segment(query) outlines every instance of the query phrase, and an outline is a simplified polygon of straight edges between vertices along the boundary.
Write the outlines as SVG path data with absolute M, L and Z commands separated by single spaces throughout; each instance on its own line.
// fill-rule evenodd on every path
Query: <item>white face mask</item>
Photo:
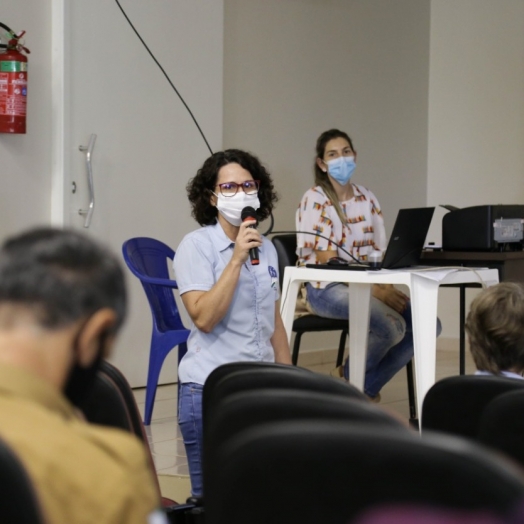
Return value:
M 256 210 L 260 208 L 260 202 L 257 194 L 251 195 L 247 195 L 244 191 L 240 190 L 232 197 L 225 197 L 220 193 L 217 195 L 214 193 L 217 198 L 216 206 L 220 214 L 231 224 L 237 227 L 241 225 L 241 212 L 245 207 L 250 206 Z

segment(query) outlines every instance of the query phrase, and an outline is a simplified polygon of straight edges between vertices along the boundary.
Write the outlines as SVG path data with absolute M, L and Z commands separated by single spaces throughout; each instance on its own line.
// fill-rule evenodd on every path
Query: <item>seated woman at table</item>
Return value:
M 186 235 L 178 247 L 174 261 L 175 274 L 182 301 L 192 321 L 191 330 L 187 343 L 188 351 L 181 361 L 178 373 L 181 385 L 179 401 L 179 423 L 188 459 L 193 496 L 202 496 L 202 393 L 204 382 L 213 370 L 223 364 L 239 361 L 265 361 L 291 364 L 288 341 L 278 306 L 278 259 L 274 246 L 255 229 L 256 219 L 242 219 L 242 210 L 247 207 L 257 210 L 257 219 L 262 220 L 268 217 L 277 198 L 270 174 L 255 156 L 241 150 L 229 149 L 210 156 L 187 186 L 188 197 L 192 207 L 192 215 L 202 227 Z M 259 265 L 251 264 L 249 252 L 253 248 L 259 248 Z
M 349 136 L 343 131 L 332 129 L 321 134 L 316 143 L 315 186 L 304 194 L 296 214 L 298 265 L 326 263 L 331 257 L 338 257 L 348 260 L 366 261 L 372 251 L 384 251 L 386 247 L 386 234 L 380 205 L 375 195 L 365 187 L 352 183 L 351 179 L 356 166 L 356 152 Z M 380 401 L 380 389 L 413 358 L 413 341 L 410 298 L 392 285 L 376 285 L 372 288 L 369 335 L 364 392 L 374 401 Z M 308 307 L 311 312 L 326 318 L 347 319 L 349 312 L 349 297 L 347 285 L 342 283 L 310 282 L 305 285 Z M 349 379 L 349 363 L 347 359 L 345 364 L 331 374 Z
M 524 288 L 522 284 L 513 282 L 503 282 L 480 292 L 473 301 L 467 319 L 465 327 L 469 340 L 470 350 L 477 369 L 476 375 L 495 375 L 518 379 L 523 379 L 524 365 Z

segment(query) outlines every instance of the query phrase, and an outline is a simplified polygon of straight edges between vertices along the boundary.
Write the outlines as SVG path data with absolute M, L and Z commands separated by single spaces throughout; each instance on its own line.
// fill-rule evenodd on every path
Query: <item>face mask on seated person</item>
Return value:
M 260 208 L 260 202 L 257 194 L 252 195 L 248 195 L 243 191 L 239 189 L 239 191 L 234 196 L 226 197 L 220 193 L 217 195 L 214 193 L 217 198 L 216 206 L 220 214 L 232 225 L 238 227 L 241 223 L 241 212 L 245 207 L 250 206 L 256 210 Z
M 328 171 L 329 175 L 334 179 L 341 185 L 346 185 L 351 178 L 356 167 L 355 158 L 352 156 L 344 157 L 346 156 L 342 156 L 337 158 L 327 161 Z

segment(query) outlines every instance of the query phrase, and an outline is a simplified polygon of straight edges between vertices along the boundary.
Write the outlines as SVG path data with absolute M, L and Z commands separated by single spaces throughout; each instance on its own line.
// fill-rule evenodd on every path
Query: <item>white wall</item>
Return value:
M 294 211 L 304 191 L 313 184 L 313 165 L 315 142 L 321 132 L 332 127 L 339 127 L 351 134 L 358 152 L 358 165 L 354 181 L 370 186 L 376 193 L 391 227 L 399 206 L 424 205 L 426 197 L 427 135 L 427 102 L 429 67 L 429 0 L 285 0 L 225 0 L 224 128 L 224 146 L 250 149 L 272 169 L 282 199 L 275 212 L 276 227 L 280 229 L 294 227 Z
M 16 32 L 26 30 L 25 41 L 31 53 L 28 57 L 28 99 L 27 134 L 0 134 L 0 240 L 6 236 L 17 232 L 23 228 L 37 224 L 49 223 L 51 210 L 51 120 L 52 116 L 51 95 L 51 19 L 50 0 L 3 0 L 0 21 Z
M 371 188 L 380 200 L 390 232 L 399 207 L 425 206 L 426 199 L 429 57 L 429 0 L 263 0 L 225 0 L 224 87 L 224 146 L 245 148 L 254 152 L 271 168 L 281 199 L 275 212 L 275 230 L 294 229 L 294 213 L 302 194 L 313 185 L 313 166 L 316 138 L 326 129 L 337 127 L 347 131 L 353 139 L 358 153 L 355 181 Z M 327 341 L 324 335 L 303 337 L 303 348 L 337 347 L 338 342 L 336 334 Z
M 0 200 L 0 238 L 34 224 L 63 222 L 83 229 L 83 219 L 77 212 L 88 205 L 85 158 L 77 146 L 87 144 L 91 132 L 98 135 L 93 160 L 96 200 L 96 211 L 88 233 L 109 244 L 118 255 L 124 240 L 133 236 L 152 236 L 176 247 L 185 234 L 198 226 L 191 216 L 185 186 L 209 153 L 188 112 L 125 20 L 114 1 L 39 0 L 22 2 L 3 2 L 0 20 L 16 30 L 27 29 L 26 43 L 32 52 L 29 58 L 29 81 L 28 134 L 16 136 L 0 135 L 0 157 L 3 183 Z M 153 5 L 136 0 L 122 3 L 127 13 L 194 113 L 214 150 L 222 146 L 223 4 L 221 0 L 157 0 Z M 128 320 L 113 352 L 113 360 L 134 386 L 145 385 L 151 333 L 151 316 L 144 292 L 138 281 L 127 272 L 130 295 Z M 176 380 L 176 352 L 171 352 L 163 367 L 162 380 Z M 73 196 L 71 190 L 73 180 L 78 188 Z
M 276 228 L 293 228 L 295 207 L 301 195 L 312 182 L 312 164 L 315 138 L 326 128 L 337 125 L 352 134 L 359 154 L 355 180 L 373 188 L 382 203 L 389 229 L 399 206 L 449 203 L 459 206 L 487 203 L 522 203 L 524 196 L 524 113 L 524 78 L 523 43 L 524 2 L 520 0 L 303 0 L 225 0 L 224 45 L 224 146 L 248 148 L 260 156 L 274 173 L 281 200 L 275 212 Z M 24 135 L 0 135 L 0 239 L 27 226 L 50 221 L 51 161 L 51 0 L 3 0 L 1 21 L 17 30 L 26 29 L 26 45 L 32 50 L 29 60 L 28 134 Z M 439 312 L 444 324 L 443 337 L 458 337 L 456 291 L 443 291 Z M 440 221 L 444 211 L 437 210 L 429 239 L 440 241 Z
M 316 137 L 329 126 L 347 130 L 355 140 L 359 163 L 354 179 L 374 189 L 383 207 L 389 232 L 396 212 L 402 206 L 453 204 L 460 207 L 492 203 L 522 203 L 524 199 L 524 61 L 521 54 L 524 48 L 524 2 L 520 0 L 395 0 L 285 0 L 225 0 L 225 21 L 224 146 L 250 148 L 272 169 L 282 198 L 275 212 L 276 229 L 294 228 L 294 209 L 303 191 L 312 183 L 312 162 Z M 439 315 L 444 324 L 440 344 L 458 337 L 458 290 L 441 290 Z M 443 209 L 437 207 L 428 239 L 440 243 Z M 308 337 L 303 347 L 326 347 L 326 339 Z
M 451 204 L 460 207 L 484 204 L 524 204 L 524 1 L 518 0 L 431 0 L 431 23 L 427 205 Z M 441 294 L 440 316 L 443 322 L 443 337 L 458 337 L 458 291 L 444 290 Z M 429 236 L 439 243 L 441 238 L 441 218 L 446 212 L 438 208 Z M 472 298 L 476 292 L 468 291 L 468 298 Z

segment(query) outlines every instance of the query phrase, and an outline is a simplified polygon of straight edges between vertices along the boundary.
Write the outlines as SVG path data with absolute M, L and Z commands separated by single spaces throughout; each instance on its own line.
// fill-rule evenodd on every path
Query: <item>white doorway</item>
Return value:
M 132 236 L 149 236 L 160 239 L 175 249 L 184 235 L 198 226 L 190 216 L 185 187 L 209 152 L 190 116 L 123 16 L 114 0 L 81 0 L 73 2 L 54 0 L 53 24 L 63 20 L 62 37 L 54 40 L 63 43 L 63 48 L 54 51 L 63 61 L 62 82 L 54 82 L 54 101 L 60 100 L 58 93 L 63 91 L 63 133 L 56 132 L 55 149 L 56 163 L 53 216 L 63 215 L 63 224 L 84 230 L 108 244 L 121 256 L 121 244 Z M 137 0 L 121 0 L 122 6 L 193 112 L 213 149 L 220 149 L 222 138 L 223 1 L 219 0 L 156 0 L 152 2 Z M 144 293 L 138 281 L 126 268 L 130 298 L 129 316 L 112 358 L 134 387 L 145 385 L 149 352 L 151 317 Z M 88 208 L 89 200 L 85 154 L 78 146 L 87 146 L 92 134 L 96 135 L 92 158 L 95 205 L 90 226 L 84 229 L 85 217 L 78 210 Z M 166 360 L 161 377 L 163 383 L 176 381 L 176 356 L 173 351 Z

